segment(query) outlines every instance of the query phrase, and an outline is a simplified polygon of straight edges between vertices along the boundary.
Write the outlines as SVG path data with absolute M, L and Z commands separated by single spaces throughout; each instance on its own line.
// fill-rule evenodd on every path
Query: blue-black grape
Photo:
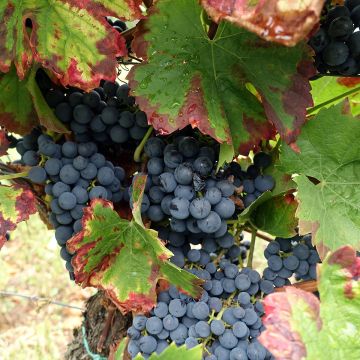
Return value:
M 76 205 L 77 201 L 76 197 L 73 193 L 69 192 L 65 192 L 61 194 L 58 199 L 59 205 L 63 210 L 72 210 Z
M 63 182 L 70 185 L 74 184 L 78 181 L 80 177 L 80 173 L 70 164 L 67 164 L 61 168 L 59 175 L 62 182 Z
M 162 139 L 161 139 L 157 137 L 152 137 L 145 143 L 144 150 L 145 152 L 150 158 L 155 157 L 162 157 L 164 148 L 165 148 L 165 144 Z
M 28 176 L 30 180 L 31 181 L 35 183 L 42 184 L 46 181 L 47 177 L 47 174 L 43 167 L 37 166 L 33 166 L 29 171 Z

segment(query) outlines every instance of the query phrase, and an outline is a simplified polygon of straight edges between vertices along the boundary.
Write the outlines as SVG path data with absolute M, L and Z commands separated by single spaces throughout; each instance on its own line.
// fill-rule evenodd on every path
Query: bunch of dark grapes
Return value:
M 255 154 L 252 165 L 247 168 L 246 173 L 239 171 L 239 177 L 235 178 L 234 182 L 239 186 L 243 186 L 243 198 L 244 206 L 247 207 L 251 205 L 257 198 L 267 191 L 271 191 L 275 186 L 275 182 L 274 178 L 270 175 L 262 173 L 263 171 L 271 165 L 272 161 L 271 156 L 264 152 L 260 152 Z M 237 166 L 235 162 L 232 168 L 233 172 L 236 173 L 234 167 Z
M 215 177 L 216 154 L 213 148 L 205 146 L 200 146 L 199 142 L 193 137 L 178 137 L 174 143 L 166 145 L 161 138 L 155 137 L 148 140 L 145 146 L 145 153 L 150 157 L 147 166 L 149 181 L 144 198 L 143 210 L 151 221 L 158 222 L 170 216 L 170 225 L 174 231 L 181 232 L 188 231 L 195 234 L 201 232 L 209 234 L 213 234 L 219 231 L 225 234 L 227 228 L 226 220 L 232 217 L 235 211 L 235 204 L 230 198 L 234 193 L 235 187 L 230 181 L 224 180 L 218 181 Z
M 127 84 L 120 85 L 115 82 L 104 81 L 103 85 L 87 93 L 75 88 L 68 89 L 55 87 L 42 71 L 38 73 L 38 83 L 49 106 L 54 109 L 56 115 L 59 120 L 69 126 L 77 143 L 92 141 L 102 144 L 110 145 L 123 144 L 128 146 L 132 143 L 136 144 L 142 140 L 148 129 L 147 117 L 145 113 L 139 110 L 134 106 L 135 102 L 133 97 L 129 96 L 129 88 Z
M 180 292 L 172 285 L 167 291 L 159 292 L 157 299 L 157 304 L 151 311 L 149 316 L 139 315 L 134 317 L 132 325 L 128 330 L 129 341 L 128 351 L 132 359 L 139 353 L 146 359 L 154 353 L 160 354 L 172 341 L 178 346 L 185 344 L 188 349 L 200 344 L 204 344 L 203 359 L 207 360 L 228 359 L 232 360 L 241 359 L 259 360 L 273 359 L 272 355 L 258 342 L 257 338 L 264 329 L 261 318 L 264 312 L 262 304 L 255 296 L 273 290 L 272 284 L 265 280 L 261 280 L 260 276 L 257 271 L 246 268 L 239 271 L 237 266 L 227 261 L 223 261 L 218 270 L 214 263 L 208 263 L 205 267 L 197 263 L 187 263 L 192 267 L 190 271 L 205 281 L 203 294 L 198 301 Z
M 205 233 L 193 234 L 189 232 L 181 233 L 175 232 L 168 228 L 160 228 L 158 230 L 159 238 L 165 241 L 168 248 L 175 255 L 169 260 L 181 268 L 185 267 L 186 259 L 199 266 L 205 267 L 215 259 L 226 262 L 230 261 L 235 264 L 240 264 L 247 256 L 247 251 L 250 246 L 250 242 L 243 239 L 243 235 L 237 236 L 233 236 L 227 231 L 225 235 L 218 237 L 212 237 Z M 220 253 L 222 256 L 218 257 Z
M 289 280 L 294 274 L 297 280 L 307 280 L 316 279 L 316 266 L 320 261 L 319 255 L 311 242 L 311 235 L 306 235 L 302 237 L 298 235 L 290 239 L 278 238 L 270 242 L 264 252 L 264 254 L 267 260 L 268 267 L 264 270 L 263 275 L 264 279 L 272 282 L 275 287 L 280 287 L 291 284 Z
M 123 197 L 123 189 L 122 182 L 125 178 L 125 171 L 120 167 L 116 167 L 101 154 L 97 152 L 97 146 L 94 142 L 78 143 L 66 141 L 61 145 L 54 142 L 52 138 L 47 135 L 41 134 L 35 129 L 30 135 L 26 136 L 18 142 L 17 147 L 21 154 L 23 163 L 31 167 L 28 174 L 30 181 L 37 184 L 45 184 L 45 193 L 51 198 L 50 205 L 51 212 L 49 219 L 55 230 L 55 237 L 61 248 L 60 255 L 66 262 L 66 267 L 73 280 L 73 268 L 71 264 L 72 255 L 66 250 L 66 242 L 76 233 L 82 229 L 82 222 L 83 210 L 90 200 L 97 198 L 105 199 L 116 203 L 121 201 Z
M 315 63 L 320 73 L 328 73 L 336 75 L 351 76 L 358 74 L 360 69 L 360 34 L 359 30 L 360 20 L 360 0 L 346 0 L 344 6 L 336 6 L 330 9 L 321 24 L 320 28 L 314 36 L 310 39 L 309 43 L 316 53 Z
M 200 144 L 199 140 L 189 136 L 178 136 L 171 144 L 166 144 L 164 140 L 159 137 L 150 138 L 145 145 L 145 152 L 149 159 L 147 163 L 148 181 L 142 205 L 142 212 L 153 222 L 160 222 L 166 219 L 170 219 L 170 225 L 173 231 L 180 233 L 189 232 L 193 234 L 210 234 L 214 237 L 220 237 L 225 235 L 227 231 L 227 220 L 234 216 L 236 208 L 235 204 L 238 199 L 244 199 L 245 204 L 249 205 L 253 201 L 263 192 L 271 189 L 276 185 L 272 176 L 260 174 L 262 170 L 271 164 L 271 158 L 266 154 L 260 153 L 255 156 L 255 164 L 248 171 L 252 174 L 253 178 L 243 176 L 241 179 L 228 172 L 216 172 L 218 153 L 216 148 Z

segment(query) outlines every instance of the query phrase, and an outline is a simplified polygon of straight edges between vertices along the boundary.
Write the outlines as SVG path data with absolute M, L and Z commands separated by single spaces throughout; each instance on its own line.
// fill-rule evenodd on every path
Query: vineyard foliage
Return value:
M 358 278 L 360 271 L 360 261 L 352 247 L 342 247 L 327 257 L 322 266 L 318 269 L 319 291 L 321 298 L 321 303 L 315 295 L 299 289 L 288 287 L 284 293 L 269 294 L 264 301 L 266 314 L 264 323 L 267 329 L 261 336 L 261 341 L 273 353 L 276 358 L 287 359 L 327 359 L 336 358 L 340 359 L 351 358 L 355 359 L 360 357 L 360 350 L 356 343 L 356 332 L 360 325 L 359 307 L 360 303 L 360 292 Z M 342 311 L 334 311 L 334 300 L 336 305 Z
M 360 355 L 355 333 L 360 326 L 359 258 L 355 255 L 360 249 L 360 158 L 360 85 L 359 78 L 327 76 L 317 78 L 311 49 L 306 42 L 317 28 L 325 1 L 251 1 L 179 0 L 175 1 L 103 0 L 32 0 L 21 2 L 8 0 L 0 3 L 0 156 L 7 155 L 11 136 L 25 135 L 39 125 L 53 136 L 73 139 L 68 127 L 55 116 L 37 82 L 36 73 L 42 68 L 56 85 L 88 91 L 98 87 L 101 79 L 113 81 L 129 62 L 133 64 L 127 76 L 130 90 L 139 109 L 145 112 L 155 134 L 170 135 L 189 126 L 220 143 L 218 169 L 234 160 L 240 164 L 249 162 L 260 149 L 271 156 L 272 164 L 262 172 L 275 180 L 275 188 L 262 193 L 247 208 L 235 195 L 231 198 L 242 211 L 231 223 L 236 228 L 263 232 L 274 237 L 291 238 L 298 232 L 302 235 L 310 233 L 324 262 L 318 266 L 318 288 L 322 303 L 314 295 L 289 286 L 286 291 L 268 295 L 265 299 L 265 330 L 259 340 L 279 359 L 332 359 L 335 350 L 339 359 L 359 359 Z M 104 199 L 94 199 L 84 210 L 82 229 L 67 242 L 68 250 L 75 253 L 72 262 L 77 284 L 102 289 L 122 312 L 147 313 L 156 305 L 157 287 L 169 283 L 188 295 L 200 298 L 203 280 L 168 261 L 173 254 L 150 223 L 143 222 L 141 211 L 147 178 L 143 173 L 146 166 L 135 164 L 130 153 L 118 155 L 127 168 L 136 169 L 130 196 L 131 212 L 122 202 L 120 207 Z M 17 173 L 28 175 L 29 166 L 0 163 L 0 249 L 6 242 L 6 234 L 36 211 L 44 211 L 45 196 L 42 186 L 15 178 Z M 202 348 L 198 346 L 190 350 L 170 345 L 160 356 L 152 355 L 148 359 L 201 359 Z M 121 33 L 111 26 L 105 17 L 114 17 L 129 22 L 131 28 Z M 112 357 L 123 359 L 123 343 Z M 151 128 L 139 146 L 143 147 Z

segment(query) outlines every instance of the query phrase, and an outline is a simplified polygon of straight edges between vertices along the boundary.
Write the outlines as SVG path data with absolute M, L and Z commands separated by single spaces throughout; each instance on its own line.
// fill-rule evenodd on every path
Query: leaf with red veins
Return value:
M 40 124 L 47 128 L 48 130 L 60 133 L 65 133 L 69 132 L 65 125 L 59 121 L 52 110 L 47 104 L 35 80 L 36 68 L 34 67 L 23 80 L 19 80 L 14 67 L 9 72 L 0 75 L 0 126 L 5 127 L 8 131 L 20 134 L 27 134 L 35 127 Z
M 210 16 L 217 22 L 224 19 L 255 33 L 267 40 L 281 43 L 288 46 L 293 46 L 305 39 L 320 19 L 320 15 L 326 0 L 297 0 L 293 1 L 281 0 L 271 0 L 267 1 L 263 0 L 258 1 L 230 0 L 201 0 L 202 5 Z
M 261 140 L 273 138 L 278 130 L 286 141 L 292 142 L 298 134 L 306 116 L 306 108 L 312 105 L 308 78 L 315 73 L 308 47 L 304 43 L 291 49 L 275 44 L 268 43 L 254 35 L 227 22 L 221 22 L 213 39 L 209 39 L 201 20 L 202 9 L 197 0 L 181 0 L 174 2 L 163 0 L 155 3 L 150 9 L 148 18 L 141 22 L 136 32 L 132 47 L 145 61 L 133 67 L 128 76 L 130 86 L 139 106 L 147 113 L 149 121 L 160 133 L 167 134 L 190 125 L 211 136 L 220 142 L 232 145 L 235 153 L 247 154 L 249 150 L 256 149 Z
M 36 199 L 33 193 L 27 188 L 16 185 L 9 186 L 1 185 L 0 190 L 0 249 L 6 241 L 6 233 L 15 229 L 18 223 L 28 219 L 30 215 L 36 213 Z
M 6 155 L 7 153 L 7 151 L 10 145 L 10 142 L 7 137 L 7 132 L 4 130 L 0 128 L 0 156 Z
M 305 291 L 291 287 L 286 287 L 285 292 L 270 294 L 264 299 L 265 315 L 262 320 L 266 329 L 259 337 L 260 342 L 278 359 L 290 360 L 311 359 L 323 360 L 330 359 L 360 359 L 360 350 L 357 337 L 360 321 L 359 309 L 360 303 L 360 285 L 359 281 L 360 261 L 356 256 L 355 250 L 349 246 L 345 246 L 328 256 L 322 265 L 318 266 L 318 285 L 321 301 L 315 296 Z
M 107 295 L 123 313 L 131 311 L 140 312 L 149 312 L 156 302 L 156 285 L 160 279 L 165 279 L 173 284 L 183 291 L 187 292 L 196 298 L 201 293 L 200 280 L 193 275 L 176 267 L 168 259 L 173 255 L 157 237 L 157 232 L 151 229 L 145 229 L 136 215 L 132 221 L 121 219 L 118 214 L 114 211 L 111 203 L 100 199 L 96 199 L 91 202 L 91 206 L 84 209 L 83 224 L 83 230 L 77 234 L 67 242 L 68 249 L 72 252 L 76 252 L 72 260 L 74 268 L 76 282 L 84 287 L 90 286 L 104 290 Z M 141 203 L 143 188 L 140 192 L 138 188 L 143 177 L 139 177 L 139 182 L 135 184 L 136 189 L 133 193 L 137 192 L 136 201 Z
M 117 16 L 125 20 L 132 20 L 141 16 L 139 5 L 141 4 L 141 0 L 120 0 L 115 2 L 111 0 L 61 0 L 57 1 L 41 0 L 30 0 L 25 2 L 9 0 L 0 3 L 0 16 L 3 20 L 0 25 L 0 71 L 5 72 L 10 71 L 11 65 L 15 64 L 18 76 L 23 80 L 34 61 L 41 63 L 43 67 L 50 69 L 64 86 L 72 85 L 88 90 L 97 86 L 101 79 L 115 80 L 117 63 L 116 57 L 126 55 L 127 51 L 125 41 L 121 34 L 111 27 L 106 20 L 105 15 Z M 25 20 L 31 21 L 32 28 L 27 28 Z

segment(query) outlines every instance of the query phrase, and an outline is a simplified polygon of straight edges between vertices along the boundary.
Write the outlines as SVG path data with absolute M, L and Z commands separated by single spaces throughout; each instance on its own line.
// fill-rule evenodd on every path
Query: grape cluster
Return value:
M 97 198 L 110 200 L 114 203 L 120 202 L 123 197 L 122 181 L 126 178 L 124 168 L 116 167 L 101 154 L 97 152 L 97 145 L 93 142 L 89 142 L 77 144 L 71 141 L 66 141 L 62 145 L 56 144 L 50 136 L 43 134 L 39 135 L 35 130 L 30 136 L 26 136 L 18 144 L 17 148 L 23 152 L 22 161 L 31 167 L 28 174 L 29 179 L 34 183 L 45 184 L 45 193 L 51 198 L 50 207 L 51 211 L 49 220 L 56 230 L 55 237 L 61 248 L 60 255 L 66 262 L 66 267 L 73 280 L 73 268 L 71 264 L 72 255 L 66 250 L 66 242 L 76 233 L 82 229 L 82 222 L 83 210 L 90 200 Z
M 188 232 L 182 233 L 175 232 L 166 227 L 158 229 L 159 238 L 166 241 L 166 245 L 170 251 L 175 255 L 169 260 L 182 269 L 185 265 L 187 260 L 196 265 L 197 266 L 205 267 L 215 259 L 227 262 L 229 260 L 235 264 L 239 264 L 239 259 L 246 260 L 247 252 L 250 246 L 250 241 L 244 240 L 242 234 L 236 238 L 227 231 L 223 236 L 216 237 L 212 237 L 205 233 L 193 234 Z M 219 257 L 220 252 L 224 256 L 220 258 Z
M 84 142 L 93 141 L 100 144 L 105 143 L 108 145 L 121 144 L 126 144 L 131 140 L 136 143 L 142 140 L 148 129 L 147 117 L 145 113 L 139 110 L 134 107 L 134 98 L 129 95 L 129 88 L 127 84 L 120 85 L 114 82 L 104 81 L 103 85 L 87 93 L 75 88 L 71 88 L 67 89 L 54 87 L 51 81 L 46 81 L 46 75 L 40 72 L 38 76 L 38 83 L 43 92 L 48 105 L 53 108 L 58 119 L 69 126 L 73 133 L 76 142 Z
M 352 76 L 358 74 L 360 69 L 360 33 L 358 30 L 360 23 L 360 0 L 346 0 L 344 6 L 336 6 L 330 9 L 316 34 L 310 39 L 309 43 L 316 53 L 315 63 L 320 73 L 324 73 L 339 74 L 345 76 Z
M 261 280 L 260 275 L 254 270 L 246 268 L 239 271 L 237 266 L 226 261 L 221 264 L 219 270 L 212 262 L 204 268 L 192 268 L 190 271 L 205 280 L 203 294 L 198 301 L 180 292 L 172 285 L 167 291 L 163 291 L 158 294 L 156 307 L 150 312 L 150 316 L 138 315 L 134 317 L 132 325 L 128 330 L 128 335 L 131 339 L 128 345 L 128 351 L 132 359 L 139 353 L 146 359 L 153 353 L 161 353 L 172 341 L 178 346 L 185 344 L 189 349 L 199 344 L 204 344 L 203 359 L 207 360 L 228 359 L 233 360 L 240 359 L 261 360 L 274 358 L 256 339 L 264 328 L 261 320 L 264 310 L 260 301 L 254 299 L 254 295 L 269 288 L 273 290 L 272 285 L 268 287 L 265 280 Z
M 264 152 L 260 152 L 255 154 L 252 165 L 247 168 L 246 173 L 240 171 L 239 177 L 235 179 L 234 183 L 236 182 L 238 186 L 243 186 L 243 200 L 245 208 L 249 206 L 262 194 L 267 191 L 271 191 L 275 186 L 275 182 L 274 178 L 270 175 L 262 173 L 263 171 L 271 165 L 272 160 L 270 155 Z M 234 174 L 236 170 L 233 168 Z
M 298 235 L 290 239 L 278 238 L 270 242 L 264 252 L 264 254 L 267 260 L 268 267 L 264 270 L 263 275 L 264 279 L 272 282 L 275 287 L 281 287 L 285 285 L 290 285 L 290 278 L 295 274 L 296 280 L 307 280 L 316 279 L 316 266 L 320 261 L 319 255 L 311 242 L 311 235 L 306 235 L 302 237 Z
M 149 180 L 143 202 L 142 210 L 152 222 L 159 222 L 170 216 L 170 225 L 175 232 L 183 232 L 187 230 L 192 233 L 202 233 L 213 234 L 219 231 L 226 232 L 226 219 L 231 218 L 235 211 L 234 202 L 229 198 L 234 194 L 235 186 L 227 180 L 215 180 L 215 151 L 210 147 L 205 146 L 201 147 L 198 141 L 192 137 L 178 137 L 174 143 L 166 145 L 162 138 L 154 137 L 145 142 L 145 152 L 149 158 L 147 165 Z
M 189 136 L 178 136 L 172 143 L 167 144 L 159 137 L 150 138 L 146 143 L 144 149 L 149 159 L 147 163 L 148 181 L 142 205 L 142 212 L 153 222 L 159 222 L 165 219 L 170 219 L 170 226 L 173 231 L 180 233 L 189 232 L 193 234 L 211 234 L 218 237 L 225 235 L 227 228 L 226 220 L 231 218 L 235 212 L 235 204 L 231 198 L 236 190 L 232 182 L 215 174 L 217 153 L 211 146 L 202 146 L 198 140 Z

